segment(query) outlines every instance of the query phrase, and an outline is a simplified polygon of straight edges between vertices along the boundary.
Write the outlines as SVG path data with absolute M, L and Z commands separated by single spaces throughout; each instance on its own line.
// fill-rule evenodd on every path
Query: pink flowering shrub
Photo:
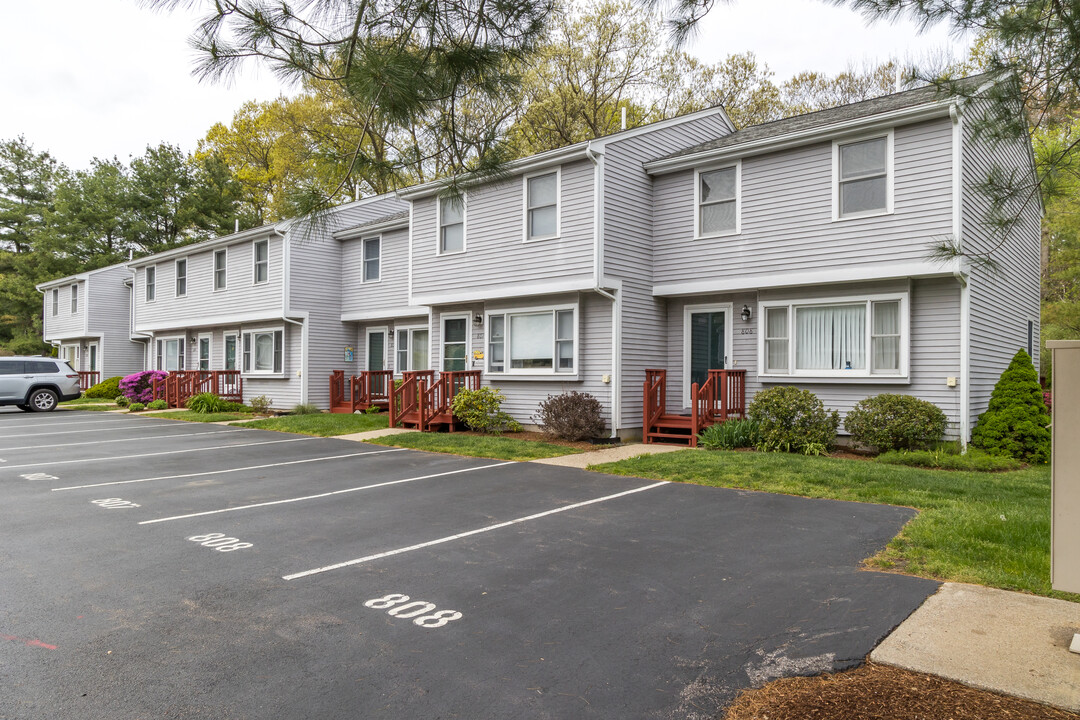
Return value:
M 146 404 L 153 401 L 153 383 L 155 379 L 163 379 L 169 375 L 166 371 L 148 370 L 130 375 L 122 378 L 119 384 L 120 392 L 132 401 Z
M 1052 411 L 1052 393 L 1050 392 L 1044 391 L 1043 394 L 1044 403 L 1046 406 L 1048 412 Z

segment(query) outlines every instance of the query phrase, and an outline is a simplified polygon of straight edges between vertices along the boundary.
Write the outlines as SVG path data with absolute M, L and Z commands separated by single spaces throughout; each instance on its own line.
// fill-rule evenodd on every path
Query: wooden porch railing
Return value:
M 436 380 L 434 371 L 423 371 L 404 373 L 402 385 L 390 393 L 390 427 L 400 424 L 414 427 L 422 431 L 431 431 L 437 426 L 445 426 L 452 431 L 456 428 L 457 421 L 452 412 L 452 402 L 457 393 L 464 389 L 475 390 L 480 388 L 482 371 L 476 370 L 441 372 Z
M 80 390 L 84 392 L 94 385 L 98 384 L 100 381 L 100 371 L 78 371 Z
M 427 370 L 425 371 L 408 371 L 403 373 L 402 382 L 400 386 L 393 388 L 389 395 L 389 427 L 395 427 L 402 423 L 414 425 L 419 429 L 423 429 L 420 420 L 420 410 L 421 380 L 426 385 L 434 380 L 435 371 Z
M 347 379 L 343 370 L 335 370 L 330 376 L 330 408 L 332 412 L 343 413 L 352 413 L 365 410 L 373 406 L 384 408 L 389 406 L 389 396 L 393 383 L 393 371 L 364 371 Z
M 646 380 L 643 387 L 643 439 L 646 444 L 656 442 L 685 443 L 691 447 L 697 447 L 697 436 L 708 426 L 734 418 L 744 418 L 746 410 L 745 385 L 746 371 L 741 369 L 727 369 L 709 370 L 707 380 L 700 385 L 696 383 L 691 385 L 691 406 L 689 415 L 666 413 L 666 370 L 646 370 Z
M 179 408 L 184 407 L 188 399 L 197 394 L 207 392 L 217 395 L 223 399 L 233 402 L 243 402 L 242 378 L 239 370 L 199 371 L 174 371 L 162 379 L 155 379 L 153 386 L 153 398 L 165 400 L 170 408 Z

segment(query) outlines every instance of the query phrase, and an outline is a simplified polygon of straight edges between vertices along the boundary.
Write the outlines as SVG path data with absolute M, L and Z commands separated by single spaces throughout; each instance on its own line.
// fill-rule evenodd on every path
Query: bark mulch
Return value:
M 813 677 L 785 678 L 740 694 L 728 709 L 725 720 L 1079 720 L 1080 716 L 1033 702 L 976 689 L 938 677 L 871 663 L 851 671 Z

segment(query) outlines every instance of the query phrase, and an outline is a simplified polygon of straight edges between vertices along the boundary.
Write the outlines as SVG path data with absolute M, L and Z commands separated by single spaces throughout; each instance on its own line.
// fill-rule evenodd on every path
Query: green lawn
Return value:
M 388 413 L 370 414 L 337 414 L 321 413 L 313 414 L 277 417 L 243 423 L 244 427 L 329 437 L 386 428 L 388 424 Z
M 75 406 L 85 404 L 114 404 L 113 399 L 103 398 L 88 398 L 84 396 L 82 397 L 60 403 L 61 406 Z
M 918 469 L 864 461 L 770 453 L 686 451 L 639 457 L 589 468 L 596 471 L 706 485 L 756 490 L 810 497 L 911 506 L 921 511 L 883 551 L 867 562 L 872 568 L 897 570 L 936 579 L 968 582 L 1079 601 L 1080 597 L 1050 590 L 1050 474 L 1047 466 L 1002 473 L 984 473 Z
M 371 443 L 408 448 L 425 451 L 495 459 L 522 461 L 579 453 L 581 450 L 556 444 L 527 440 L 516 439 L 511 436 L 483 436 L 454 433 L 417 433 L 397 434 L 366 441 Z
M 241 420 L 252 417 L 250 413 L 237 413 L 233 412 L 215 413 L 199 413 L 188 410 L 183 411 L 165 412 L 147 412 L 131 413 L 144 417 L 160 418 L 193 422 L 220 422 Z
M 120 409 L 116 404 L 103 405 L 81 404 L 69 406 L 62 404 L 57 407 L 62 410 L 79 411 L 110 411 Z

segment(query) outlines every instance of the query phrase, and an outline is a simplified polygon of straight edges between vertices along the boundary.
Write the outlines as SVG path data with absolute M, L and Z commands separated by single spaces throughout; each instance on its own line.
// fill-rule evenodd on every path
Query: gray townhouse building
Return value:
M 1038 204 L 1016 208 L 1018 221 L 1006 238 L 995 237 L 979 186 L 993 167 L 1034 172 L 1030 146 L 994 144 L 973 129 L 985 108 L 923 88 L 738 130 L 718 107 L 516 160 L 504 176 L 449 198 L 438 181 L 343 206 L 317 224 L 292 220 L 129 262 L 133 277 L 132 336 L 144 341 L 146 367 L 242 370 L 245 397 L 265 394 L 284 410 L 301 401 L 328 407 L 330 372 L 479 371 L 480 382 L 503 390 L 506 410 L 527 425 L 547 395 L 577 390 L 599 398 L 612 435 L 639 437 L 656 397 L 666 413 L 681 414 L 693 406 L 692 388 L 715 376 L 719 394 L 740 407 L 761 388 L 791 384 L 813 390 L 827 406 L 845 412 L 863 397 L 885 392 L 910 394 L 936 403 L 949 417 L 951 436 L 967 439 L 995 381 L 1018 348 L 1026 348 L 1038 364 L 1040 219 Z M 930 260 L 930 246 L 945 238 L 970 256 L 993 251 L 998 271 L 959 257 L 946 261 Z M 661 377 L 667 389 L 649 401 L 646 380 Z M 46 295 L 46 337 L 52 337 Z

